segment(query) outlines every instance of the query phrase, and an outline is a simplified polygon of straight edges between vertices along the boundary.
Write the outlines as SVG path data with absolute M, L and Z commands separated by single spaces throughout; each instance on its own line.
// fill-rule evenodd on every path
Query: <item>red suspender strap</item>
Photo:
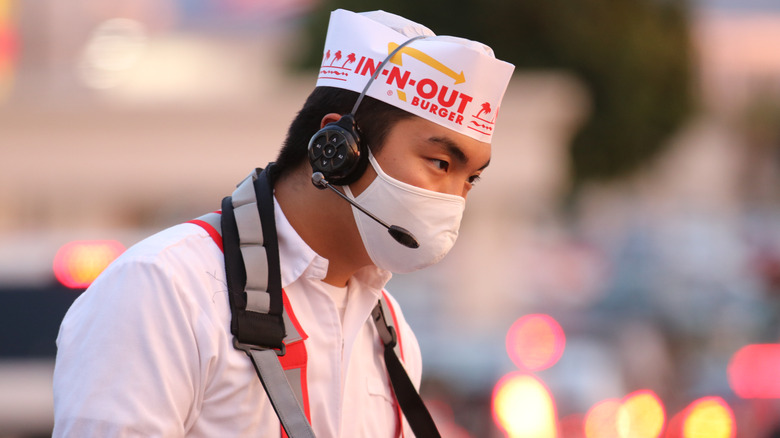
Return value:
M 311 424 L 311 417 L 308 393 L 307 374 L 307 363 L 308 357 L 305 345 L 303 341 L 309 337 L 303 330 L 293 311 L 288 298 L 283 290 L 283 299 L 285 312 L 301 339 L 293 340 L 289 342 L 285 342 L 286 352 L 284 356 L 279 357 L 280 362 L 287 376 L 288 380 L 295 391 L 300 397 L 305 415 Z M 282 438 L 288 438 L 286 433 L 282 427 Z
M 222 252 L 224 250 L 223 246 L 222 237 L 220 233 L 209 223 L 203 220 L 199 219 L 194 219 L 186 222 L 201 226 L 209 235 L 213 240 Z
M 391 303 L 387 295 L 386 291 L 382 290 L 382 302 L 387 310 L 388 309 L 391 316 L 393 326 L 397 328 L 396 332 L 397 343 L 396 352 L 403 362 L 404 356 L 402 344 L 402 338 L 400 333 L 400 329 L 394 308 Z M 398 433 L 395 435 L 405 438 L 403 422 L 403 413 L 397 399 L 395 404 L 398 428 Z
M 391 301 L 387 295 L 386 291 L 382 290 L 382 296 L 383 300 L 386 306 L 389 310 L 391 315 L 393 326 L 396 327 L 396 335 L 397 339 L 398 347 L 397 351 L 402 361 L 404 360 L 404 352 L 402 338 L 400 331 L 400 326 L 397 318 L 396 313 Z

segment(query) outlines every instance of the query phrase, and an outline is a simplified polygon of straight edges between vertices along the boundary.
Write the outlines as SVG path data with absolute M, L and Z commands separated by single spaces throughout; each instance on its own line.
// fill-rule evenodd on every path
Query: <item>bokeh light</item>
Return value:
M 495 385 L 492 397 L 492 411 L 495 422 L 510 438 L 555 438 L 557 434 L 557 416 L 555 404 L 549 389 L 537 377 L 521 372 L 515 372 L 505 376 Z
M 683 427 L 686 416 L 688 414 L 688 410 L 684 409 L 671 417 L 667 422 L 665 435 L 664 433 L 663 438 L 683 438 Z
M 88 287 L 103 270 L 125 250 L 124 246 L 117 241 L 107 240 L 105 241 L 75 241 L 66 244 L 59 249 L 54 258 L 53 269 L 55 276 L 60 283 L 69 288 L 79 289 Z
M 665 413 L 663 405 L 658 396 L 653 392 L 649 390 L 641 390 L 632 393 L 626 396 L 619 409 L 617 415 L 617 428 L 621 438 L 654 438 L 659 437 L 665 424 Z
M 559 420 L 558 424 L 560 436 L 563 438 L 585 438 L 584 423 L 584 415 L 579 413 L 574 413 L 565 416 Z
M 658 438 L 662 432 L 667 418 L 662 402 L 656 394 L 649 390 L 640 390 L 627 395 L 623 400 L 613 399 L 607 399 L 595 404 L 586 414 L 584 422 L 584 430 L 586 438 Z
M 13 23 L 14 15 L 14 6 L 12 0 L 0 0 L 0 103 L 4 100 L 9 93 L 13 84 L 14 70 L 19 48 L 18 35 Z
M 730 386 L 739 397 L 746 398 L 780 398 L 780 381 L 777 377 L 780 369 L 780 344 L 752 344 L 742 348 L 734 354 L 728 367 L 728 375 Z
M 131 70 L 142 58 L 148 42 L 144 25 L 137 21 L 125 18 L 112 18 L 101 23 L 94 31 L 84 49 L 79 69 L 82 79 L 87 86 L 98 89 L 105 89 L 115 87 L 130 75 Z
M 736 435 L 736 424 L 733 412 L 726 402 L 719 397 L 704 397 L 695 401 L 686 409 L 686 413 L 683 425 L 683 438 L 734 438 Z
M 619 399 L 607 399 L 595 404 L 586 414 L 584 424 L 584 429 L 586 438 L 618 438 L 619 434 L 617 428 L 617 418 L 621 403 Z
M 507 334 L 506 343 L 507 352 L 512 361 L 520 368 L 524 370 L 537 371 L 548 368 L 557 362 L 563 353 L 565 346 L 565 335 L 563 330 L 556 320 L 546 314 L 530 314 L 519 318 L 510 328 Z

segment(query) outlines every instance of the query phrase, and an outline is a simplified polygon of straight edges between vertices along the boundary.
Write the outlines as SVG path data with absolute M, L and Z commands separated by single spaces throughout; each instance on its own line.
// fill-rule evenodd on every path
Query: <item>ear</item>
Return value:
M 320 129 L 324 128 L 328 123 L 330 123 L 337 122 L 342 116 L 341 114 L 335 113 L 328 113 L 322 118 L 321 123 Z

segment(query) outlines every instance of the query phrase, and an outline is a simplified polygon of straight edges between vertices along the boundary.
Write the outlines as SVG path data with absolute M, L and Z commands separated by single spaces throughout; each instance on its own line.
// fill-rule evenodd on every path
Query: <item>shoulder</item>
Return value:
M 222 253 L 205 231 L 193 224 L 181 224 L 164 230 L 141 241 L 131 247 L 104 270 L 85 292 L 78 297 L 66 314 L 60 328 L 60 341 L 67 342 L 99 328 L 99 332 L 106 333 L 110 330 L 122 333 L 118 338 L 155 336 L 153 333 L 167 332 L 167 336 L 172 336 L 171 327 L 161 328 L 171 323 L 179 328 L 203 324 L 222 327 L 229 311 Z M 190 333 L 185 330 L 183 337 Z
M 135 244 L 119 257 L 116 262 L 120 264 L 134 263 L 157 264 L 165 266 L 185 268 L 192 267 L 193 262 L 208 263 L 218 260 L 222 261 L 222 253 L 219 247 L 206 230 L 199 226 L 191 223 L 183 223 L 161 231 Z
M 167 308 L 180 308 L 199 313 L 198 309 L 205 310 L 210 314 L 214 314 L 215 294 L 226 291 L 224 275 L 224 261 L 222 253 L 205 230 L 195 224 L 180 224 L 156 233 L 132 246 L 106 268 L 93 283 L 76 301 L 69 316 L 75 316 L 79 311 L 94 308 L 122 308 L 125 313 L 137 308 L 148 314 Z M 216 311 L 221 312 L 221 305 Z
M 221 250 L 206 230 L 195 224 L 183 223 L 161 231 L 142 240 L 132 246 L 115 260 L 96 280 L 91 289 L 110 283 L 113 289 L 117 287 L 117 277 L 131 275 L 130 281 L 136 282 L 155 277 L 168 283 L 178 285 L 196 279 L 202 283 L 203 276 L 216 277 L 224 280 L 224 259 Z
M 202 399 L 213 368 L 228 344 L 229 310 L 220 250 L 205 231 L 193 224 L 181 224 L 162 231 L 134 245 L 111 264 L 71 306 L 62 322 L 57 340 L 58 350 L 53 381 L 56 435 L 77 435 L 75 428 L 89 429 L 94 436 L 97 430 L 136 431 L 145 436 L 184 436 L 184 418 L 191 418 L 200 408 L 195 402 Z
M 135 244 L 117 259 L 104 273 L 108 280 L 115 276 L 130 273 L 134 276 L 128 280 L 134 283 L 149 281 L 162 285 L 167 289 L 172 289 L 174 293 L 186 296 L 181 299 L 201 300 L 201 289 L 213 290 L 217 288 L 226 290 L 223 253 L 206 230 L 199 226 L 191 223 L 183 223 L 161 231 Z M 116 288 L 116 277 L 111 282 Z M 158 288 L 147 288 L 147 291 L 153 291 Z M 156 300 L 160 297 L 150 297 Z

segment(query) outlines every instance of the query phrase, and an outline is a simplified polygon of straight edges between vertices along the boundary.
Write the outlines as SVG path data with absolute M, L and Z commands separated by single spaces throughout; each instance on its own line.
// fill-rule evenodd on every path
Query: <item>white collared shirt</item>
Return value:
M 279 437 L 280 424 L 246 354 L 233 348 L 223 254 L 206 231 L 194 224 L 181 224 L 157 234 L 132 247 L 112 264 L 72 306 L 61 325 L 54 379 L 55 425 L 54 436 L 99 437 Z M 398 437 L 398 419 L 376 329 L 369 316 L 391 274 L 374 267 L 364 268 L 349 281 L 349 298 L 342 323 L 336 304 L 321 281 L 327 271 L 328 261 L 311 250 L 292 228 L 279 207 L 275 204 L 282 284 L 294 314 L 308 338 L 304 341 L 307 353 L 306 381 L 312 426 L 317 437 Z M 396 302 L 390 297 L 400 331 L 405 365 L 415 385 L 419 386 L 421 371 L 420 349 Z M 413 435 L 404 422 L 404 437 Z

